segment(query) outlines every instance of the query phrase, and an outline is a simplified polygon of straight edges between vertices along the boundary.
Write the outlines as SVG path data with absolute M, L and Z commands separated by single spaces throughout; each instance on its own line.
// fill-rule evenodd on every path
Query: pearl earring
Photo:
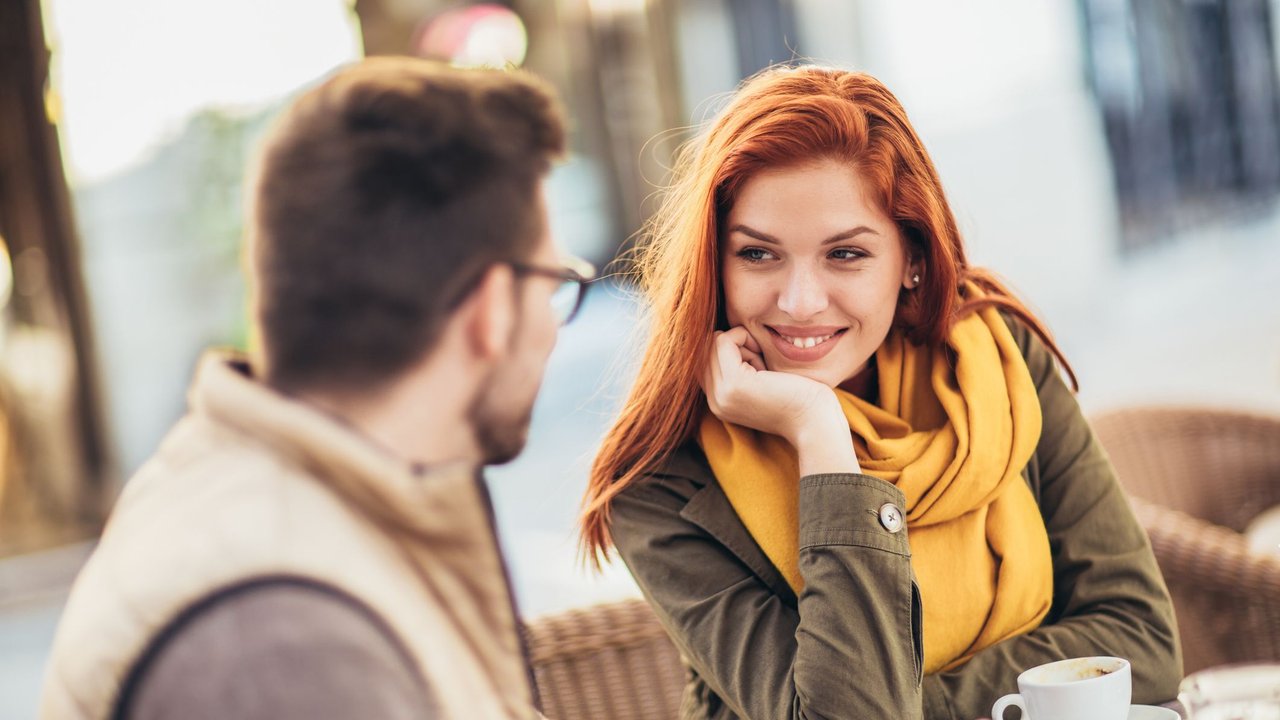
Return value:
M 916 286 L 920 283 L 920 277 L 919 273 L 915 273 L 912 278 L 913 287 Z

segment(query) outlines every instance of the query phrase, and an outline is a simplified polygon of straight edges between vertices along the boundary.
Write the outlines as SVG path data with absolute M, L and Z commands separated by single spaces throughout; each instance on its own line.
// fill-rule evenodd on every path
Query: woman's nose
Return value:
M 809 320 L 828 307 L 828 294 L 821 280 L 812 269 L 798 265 L 790 270 L 785 278 L 785 284 L 778 297 L 778 308 L 797 321 Z

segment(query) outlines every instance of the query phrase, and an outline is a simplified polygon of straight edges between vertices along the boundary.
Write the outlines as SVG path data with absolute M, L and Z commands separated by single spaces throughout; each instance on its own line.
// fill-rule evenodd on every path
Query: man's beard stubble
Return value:
M 518 456 L 526 445 L 536 392 L 529 398 L 519 398 L 505 397 L 498 376 L 502 369 L 496 367 L 468 408 L 467 417 L 485 465 L 498 465 L 506 463 Z

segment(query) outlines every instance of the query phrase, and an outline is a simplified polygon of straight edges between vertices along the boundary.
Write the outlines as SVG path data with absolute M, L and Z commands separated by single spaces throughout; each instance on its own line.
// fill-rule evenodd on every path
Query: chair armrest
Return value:
M 1157 560 L 1167 580 L 1174 580 L 1179 583 L 1202 585 L 1208 590 L 1241 594 L 1280 603 L 1280 558 L 1252 551 L 1241 534 L 1184 513 L 1130 496 L 1130 501 L 1137 517 L 1149 535 Z

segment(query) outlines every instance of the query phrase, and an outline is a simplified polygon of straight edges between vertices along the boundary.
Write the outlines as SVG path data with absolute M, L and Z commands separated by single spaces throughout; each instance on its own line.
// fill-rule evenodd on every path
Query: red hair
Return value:
M 699 379 L 710 355 L 713 334 L 720 316 L 719 227 L 745 181 L 759 170 L 823 158 L 844 160 L 859 172 L 888 216 L 896 222 L 912 259 L 923 267 L 919 286 L 901 294 L 893 325 L 915 343 L 939 346 L 956 320 L 979 308 L 995 306 L 1019 318 L 1047 344 L 1076 385 L 1075 375 L 1042 323 L 989 271 L 969 266 L 960 234 L 932 161 L 895 96 L 876 79 L 866 74 L 812 66 L 770 68 L 748 80 L 701 140 L 684 147 L 677 161 L 675 179 L 635 255 L 636 276 L 651 309 L 649 337 L 636 381 L 617 421 L 606 435 L 591 470 L 580 527 L 583 550 L 597 569 L 613 545 L 608 531 L 612 499 L 658 465 L 692 435 L 705 405 Z M 969 281 L 986 291 L 983 297 L 963 300 L 959 289 Z

